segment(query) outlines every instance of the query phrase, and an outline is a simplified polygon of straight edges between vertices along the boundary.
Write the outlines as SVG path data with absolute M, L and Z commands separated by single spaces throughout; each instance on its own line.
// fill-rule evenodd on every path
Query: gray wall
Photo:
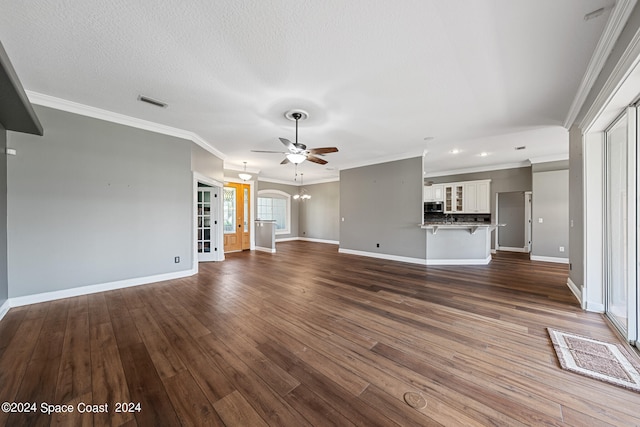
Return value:
M 83 286 L 168 273 L 190 269 L 192 262 L 192 203 L 191 142 L 184 140 L 43 107 L 36 107 L 36 112 L 47 130 L 44 137 L 10 133 L 7 142 L 19 152 L 8 164 L 8 246 L 9 298 Z M 181 263 L 174 263 L 174 256 L 181 256 Z
M 340 172 L 340 216 L 345 220 L 340 222 L 340 248 L 345 249 L 422 259 L 426 257 L 426 234 L 419 227 L 423 220 L 422 215 L 422 157 L 408 159 L 345 170 Z M 381 244 L 378 249 L 376 243 Z
M 5 303 L 8 298 L 8 283 L 7 260 L 7 156 L 4 154 L 0 154 L 0 307 Z M 7 134 L 4 128 L 0 122 L 0 150 L 4 151 L 6 148 Z
M 254 206 L 257 206 L 258 191 L 270 189 L 282 191 L 292 196 L 298 193 L 298 186 L 283 184 L 263 181 L 258 181 L 256 190 L 253 199 Z M 280 239 L 295 238 L 299 236 L 298 232 L 299 228 L 299 206 L 301 202 L 291 198 L 291 219 L 290 234 L 276 234 L 276 240 Z M 256 210 L 256 216 L 257 214 L 257 208 Z
M 194 143 L 191 143 L 191 166 L 192 170 L 219 182 L 224 182 L 224 177 L 223 160 L 214 155 L 208 151 L 199 146 Z
M 299 233 L 300 237 L 335 241 L 339 241 L 340 233 L 340 182 L 334 182 L 309 185 L 304 187 L 312 197 L 309 199 L 300 203 L 300 214 Z
M 432 177 L 424 179 L 436 183 L 443 183 L 491 179 L 491 213 L 495 216 L 495 207 L 496 193 L 523 191 L 532 191 L 532 171 L 531 167 L 522 167 L 507 169 L 455 175 Z
M 572 126 L 569 133 L 569 149 L 570 155 L 569 166 L 569 245 L 571 249 L 569 257 L 570 267 L 569 277 L 573 283 L 580 287 L 583 285 L 584 277 L 583 270 L 584 266 L 583 209 L 583 164 L 582 135 L 577 126 Z
M 569 169 L 554 170 L 553 165 L 546 165 L 534 165 L 533 178 L 532 231 L 532 256 L 563 258 L 569 258 Z M 565 252 L 558 251 L 560 246 L 565 247 Z M 543 218 L 543 223 L 539 223 L 539 218 Z
M 525 247 L 525 192 L 506 192 L 504 193 L 499 193 L 498 200 L 498 219 L 499 223 L 507 225 L 499 228 L 498 239 L 498 246 L 512 248 L 521 248 Z

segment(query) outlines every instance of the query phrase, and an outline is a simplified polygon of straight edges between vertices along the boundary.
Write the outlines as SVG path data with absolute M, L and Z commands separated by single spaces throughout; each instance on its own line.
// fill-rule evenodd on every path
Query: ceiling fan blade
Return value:
M 308 155 L 307 158 L 308 161 L 323 165 L 329 162 L 326 161 L 326 160 L 316 157 L 312 155 Z
M 262 153 L 271 153 L 288 154 L 285 152 L 278 151 L 264 150 L 251 150 L 251 152 Z
M 298 148 L 296 147 L 294 143 L 293 143 L 287 139 L 283 138 L 279 138 L 280 141 L 286 146 L 289 151 L 293 153 L 297 153 L 298 152 Z
M 279 164 L 286 164 L 290 163 L 289 159 L 285 157 L 283 161 Z
M 311 154 L 320 154 L 320 155 L 337 152 L 339 151 L 338 148 L 334 147 L 324 147 L 320 148 L 312 148 L 307 151 Z

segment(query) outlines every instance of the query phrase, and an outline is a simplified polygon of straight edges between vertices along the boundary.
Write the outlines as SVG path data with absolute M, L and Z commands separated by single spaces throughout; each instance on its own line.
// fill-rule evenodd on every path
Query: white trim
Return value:
M 611 108 L 614 97 L 618 94 L 620 89 L 634 71 L 640 60 L 640 31 L 637 31 L 625 50 L 594 101 L 586 113 L 579 126 L 583 133 L 589 133 L 595 131 L 601 131 L 612 122 L 621 110 Z M 622 108 L 627 107 L 629 100 L 621 106 Z M 626 102 L 623 98 L 622 102 Z
M 102 292 L 130 287 L 171 280 L 192 276 L 198 272 L 191 270 L 185 270 L 176 272 L 123 280 L 93 285 L 83 286 L 62 290 L 11 298 L 9 299 L 11 307 L 27 305 L 55 300 Z
M 287 238 L 283 238 L 277 239 L 275 241 L 276 243 L 280 242 L 295 241 L 299 239 L 298 237 L 285 237 Z
M 341 168 L 340 170 L 346 170 L 369 166 L 379 164 L 387 163 L 396 161 L 409 159 L 423 156 L 425 150 L 421 150 L 416 152 L 408 152 L 382 157 L 376 159 L 372 159 L 368 161 L 353 162 Z
M 528 253 L 528 248 L 524 247 L 525 248 L 514 247 L 510 247 L 500 246 L 499 245 L 498 250 L 502 251 L 517 252 L 524 253 Z
M 426 265 L 484 265 L 488 265 L 492 259 L 491 254 L 485 259 L 426 259 Z
M 533 158 L 529 158 L 529 162 L 532 164 L 546 163 L 560 161 L 565 161 L 569 159 L 569 154 L 568 152 L 566 153 L 556 154 L 544 156 L 537 157 Z
M 586 304 L 585 310 L 590 312 L 603 313 L 605 312 L 604 304 L 603 304 L 587 301 Z
M 572 103 L 567 116 L 563 124 L 565 128 L 569 129 L 574 122 L 595 82 L 603 68 L 636 3 L 636 0 L 617 0 L 594 51 L 575 97 Z
M 541 256 L 531 255 L 530 258 L 531 261 L 534 261 L 547 262 L 565 264 L 569 264 L 569 259 L 567 258 L 555 257 Z
M 303 241 L 307 241 L 312 242 L 330 244 L 339 245 L 339 241 L 335 240 L 330 240 L 314 238 L 299 237 L 297 240 Z
M 583 310 L 585 306 L 585 302 L 583 298 L 583 294 L 582 289 L 575 284 L 571 279 L 572 278 L 568 278 L 567 281 L 567 285 L 580 304 Z
M 222 192 L 224 184 L 217 180 L 202 174 L 195 171 L 193 173 L 193 210 L 192 214 L 193 220 L 193 229 L 192 246 L 193 250 L 192 261 L 192 269 L 196 274 L 199 270 L 198 265 L 199 263 L 197 249 L 197 200 L 198 182 L 213 186 L 219 189 L 218 205 L 216 209 L 217 213 L 216 221 L 218 221 L 217 238 L 215 244 L 218 248 L 216 259 L 214 261 L 218 262 L 225 260 L 223 244 L 224 244 L 224 236 L 222 212 L 223 212 L 222 199 Z
M 425 259 L 406 257 L 387 254 L 376 253 L 354 250 L 349 249 L 339 248 L 338 252 L 346 254 L 362 256 L 380 259 L 403 262 L 407 263 L 424 265 L 426 264 Z
M 521 168 L 526 167 L 530 167 L 531 163 L 528 161 L 524 161 L 522 162 L 501 164 L 484 166 L 482 167 L 471 168 L 432 172 L 423 174 L 425 178 L 454 175 L 482 172 L 486 172 L 499 170 Z
M 287 181 L 270 178 L 263 177 L 259 177 L 256 179 L 260 182 L 265 182 L 281 184 L 295 186 L 301 186 L 303 185 L 296 182 Z M 341 178 L 337 177 L 328 178 L 315 180 L 306 181 L 308 182 L 303 186 L 312 185 L 326 183 L 335 182 L 339 182 Z
M 0 307 L 0 321 L 6 315 L 11 307 L 11 303 L 10 299 L 7 299 Z
M 194 132 L 189 131 L 133 117 L 86 105 L 40 93 L 26 90 L 26 93 L 31 103 L 55 109 L 98 119 L 135 128 L 141 129 L 166 135 L 180 138 L 190 140 L 224 161 L 227 156 L 222 153 L 212 145 Z
M 261 197 L 268 198 L 272 198 L 264 195 L 275 194 L 280 196 L 285 199 L 287 203 L 286 210 L 286 228 L 282 230 L 275 229 L 275 235 L 291 234 L 291 230 L 292 216 L 291 212 L 292 210 L 292 196 L 288 193 L 280 190 L 274 189 L 264 189 L 258 191 L 255 198 L 255 213 L 254 218 L 259 219 L 264 219 L 262 218 L 257 218 L 258 206 L 259 201 L 257 200 Z
M 491 249 L 490 253 L 492 254 L 496 254 L 497 252 L 497 250 L 495 249 Z
M 274 248 L 269 248 L 257 246 L 255 246 L 255 250 L 258 251 L 266 252 L 271 253 L 276 253 L 276 249 Z

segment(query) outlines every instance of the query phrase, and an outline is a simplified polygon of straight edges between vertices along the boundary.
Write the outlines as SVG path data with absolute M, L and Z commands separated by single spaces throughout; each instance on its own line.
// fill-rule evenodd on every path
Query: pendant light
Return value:
M 243 181 L 247 181 L 251 179 L 252 177 L 252 175 L 248 173 L 247 174 L 246 167 L 247 162 L 245 160 L 244 165 L 244 172 L 238 174 L 239 178 L 243 180 Z

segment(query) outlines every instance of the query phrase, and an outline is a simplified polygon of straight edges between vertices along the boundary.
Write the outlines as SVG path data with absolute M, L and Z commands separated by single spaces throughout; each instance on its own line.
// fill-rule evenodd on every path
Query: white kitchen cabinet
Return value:
M 444 200 L 444 184 L 434 184 L 429 186 L 424 186 L 424 202 L 435 202 Z
M 481 181 L 472 181 L 464 183 L 464 213 L 490 213 L 490 180 L 483 180 Z
M 444 213 L 464 213 L 464 183 L 453 183 L 451 184 L 444 184 Z

